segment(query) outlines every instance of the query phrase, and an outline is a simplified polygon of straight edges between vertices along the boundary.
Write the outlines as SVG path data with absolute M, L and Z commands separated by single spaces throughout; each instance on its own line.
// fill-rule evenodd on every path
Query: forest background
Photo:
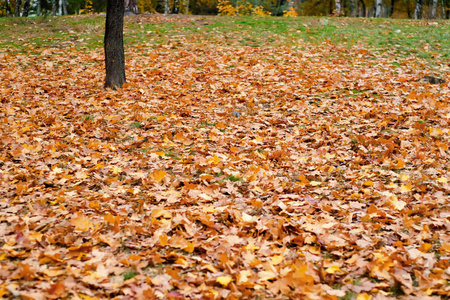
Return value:
M 137 5 L 141 13 L 187 14 L 200 15 L 254 15 L 261 16 L 265 15 L 278 16 L 315 16 L 342 15 L 354 17 L 381 17 L 427 19 L 450 19 L 450 0 L 139 0 Z M 106 11 L 106 0 L 10 0 L 0 0 L 0 16 L 17 15 L 15 16 L 44 15 L 88 14 Z

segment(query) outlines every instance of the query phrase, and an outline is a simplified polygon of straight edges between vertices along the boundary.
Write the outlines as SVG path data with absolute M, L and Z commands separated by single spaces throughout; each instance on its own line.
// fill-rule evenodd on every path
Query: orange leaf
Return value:
M 159 239 L 160 245 L 164 247 L 168 244 L 168 239 L 167 235 L 163 234 L 159 237 Z
M 167 173 L 163 170 L 154 170 L 150 175 L 150 177 L 154 180 L 159 183 L 161 181 L 165 178 L 166 174 Z
M 93 229 L 94 227 L 91 221 L 85 216 L 81 215 L 76 218 L 72 219 L 71 220 L 70 222 L 72 226 L 75 226 L 75 229 L 83 232 L 88 230 L 89 229 Z
M 183 250 L 189 253 L 191 253 L 195 250 L 195 246 L 193 242 L 189 242 Z
M 232 277 L 230 276 L 221 276 L 217 278 L 216 281 L 221 284 L 221 285 L 225 287 L 232 281 Z

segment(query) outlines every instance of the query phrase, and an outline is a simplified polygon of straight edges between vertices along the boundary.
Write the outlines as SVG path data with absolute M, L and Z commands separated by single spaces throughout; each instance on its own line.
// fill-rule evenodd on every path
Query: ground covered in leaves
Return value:
M 119 91 L 103 90 L 104 72 L 102 50 L 57 45 L 39 46 L 25 43 L 21 50 L 11 47 L 0 51 L 0 296 L 30 299 L 57 298 L 84 299 L 125 298 L 142 299 L 288 299 L 373 299 L 398 298 L 441 299 L 450 294 L 450 196 L 450 155 L 449 60 L 430 48 L 427 58 L 416 55 L 399 56 L 394 48 L 379 49 L 360 43 L 348 46 L 312 38 L 286 40 L 287 34 L 262 33 L 260 38 L 278 40 L 278 45 L 240 45 L 234 43 L 243 37 L 236 32 L 208 34 L 175 32 L 163 44 L 153 43 L 154 32 L 146 32 L 147 39 L 126 47 L 128 84 Z M 126 21 L 152 25 L 164 22 L 201 26 L 189 18 L 170 20 L 157 16 L 143 16 Z M 432 84 L 418 80 L 427 74 L 444 78 L 446 83 Z M 410 28 L 432 25 L 409 22 Z

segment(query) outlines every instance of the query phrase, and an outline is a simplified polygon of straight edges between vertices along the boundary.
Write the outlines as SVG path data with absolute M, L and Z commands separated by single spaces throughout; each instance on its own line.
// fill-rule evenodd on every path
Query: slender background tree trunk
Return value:
M 54 15 L 52 16 L 56 15 L 56 0 L 51 0 L 51 4 L 52 6 L 51 11 L 51 15 Z
M 28 17 L 30 6 L 30 0 L 25 0 L 24 5 L 22 16 L 24 17 Z
M 366 17 L 366 6 L 364 0 L 360 0 L 361 6 L 361 17 Z
M 37 0 L 37 15 L 40 16 L 41 14 L 41 0 Z
M 185 0 L 185 9 L 184 14 L 187 15 L 188 15 L 189 7 L 189 0 Z
M 335 11 L 336 15 L 340 15 L 341 13 L 341 1 L 339 0 L 335 0 Z
M 393 18 L 392 17 L 394 12 L 395 0 L 391 0 L 390 6 L 389 17 Z
M 375 6 L 376 4 L 375 11 L 375 16 L 376 18 L 380 18 L 381 16 L 382 4 L 382 0 L 376 0 Z
M 164 13 L 165 15 L 170 14 L 170 11 L 169 4 L 168 0 L 165 0 L 164 3 Z
M 423 0 L 417 0 L 416 7 L 414 13 L 414 19 L 422 19 L 422 12 Z
M 107 11 L 105 29 L 104 45 L 106 74 L 105 84 L 105 88 L 109 87 L 113 89 L 121 88 L 126 81 L 125 72 L 125 62 L 123 40 L 123 29 L 124 7 L 124 0 L 107 0 Z
M 351 15 L 353 17 L 358 17 L 358 4 L 357 0 L 352 0 L 350 1 Z
M 15 15 L 16 17 L 20 17 L 21 15 L 20 13 L 22 1 L 20 0 L 16 0 Z
M 124 5 L 125 13 L 128 13 L 139 14 L 139 10 L 137 5 L 138 3 L 138 1 L 136 0 L 125 0 L 125 4 Z
M 437 10 L 438 0 L 433 0 L 432 5 L 431 13 L 431 17 L 432 19 L 436 19 L 437 17 L 436 12 L 437 14 Z

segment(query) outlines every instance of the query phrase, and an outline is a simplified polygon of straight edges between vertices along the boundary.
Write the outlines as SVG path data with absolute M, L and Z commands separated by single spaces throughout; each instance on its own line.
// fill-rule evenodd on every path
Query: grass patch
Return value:
M 128 271 L 124 273 L 123 272 L 123 276 L 124 280 L 128 280 L 133 278 L 140 273 L 138 273 L 138 272 L 134 270 L 129 270 L 131 271 Z
M 125 17 L 124 28 L 124 41 L 127 46 L 143 45 L 154 46 L 162 44 L 180 48 L 187 39 L 197 43 L 224 43 L 231 46 L 272 47 L 296 45 L 301 40 L 315 44 L 324 43 L 347 47 L 359 46 L 363 49 L 371 48 L 375 52 L 382 52 L 389 48 L 393 54 L 405 59 L 413 54 L 430 61 L 439 56 L 445 59 L 450 59 L 450 23 L 439 20 L 431 25 L 420 21 L 408 20 L 350 18 L 310 17 L 284 18 L 262 17 L 191 16 L 187 18 L 177 16 L 163 17 L 156 15 L 140 15 L 133 17 Z M 77 49 L 101 49 L 103 45 L 104 24 L 105 20 L 104 15 L 85 16 L 42 17 L 18 18 L 0 18 L 0 47 L 27 52 L 37 48 L 55 47 L 60 48 L 71 47 Z M 371 55 L 365 51 L 362 55 Z

